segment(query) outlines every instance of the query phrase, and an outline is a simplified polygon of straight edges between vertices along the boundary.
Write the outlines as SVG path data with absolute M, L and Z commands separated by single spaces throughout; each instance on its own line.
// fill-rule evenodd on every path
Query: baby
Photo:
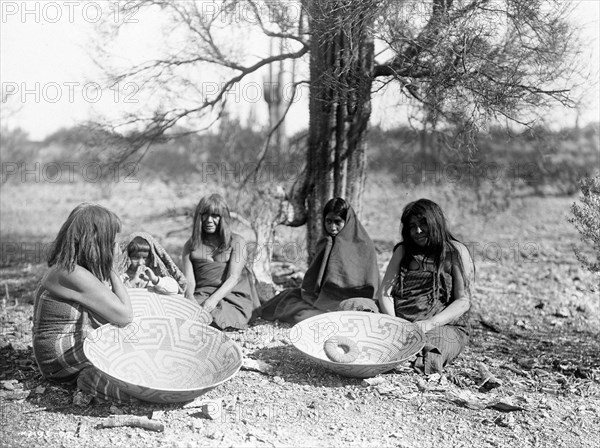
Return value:
M 137 236 L 130 241 L 127 247 L 127 253 L 129 261 L 129 265 L 126 271 L 122 275 L 122 279 L 125 286 L 132 288 L 153 288 L 156 293 L 163 294 L 177 294 L 180 288 L 178 282 L 173 278 L 169 276 L 160 276 L 152 268 L 153 264 L 151 246 L 149 242 L 141 236 Z

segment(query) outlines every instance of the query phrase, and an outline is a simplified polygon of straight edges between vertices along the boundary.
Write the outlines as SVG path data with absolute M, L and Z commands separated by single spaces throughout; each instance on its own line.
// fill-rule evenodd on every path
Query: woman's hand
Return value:
M 437 326 L 430 321 L 428 320 L 423 320 L 421 321 L 414 321 L 413 323 L 418 326 L 423 332 L 425 334 L 431 331 Z

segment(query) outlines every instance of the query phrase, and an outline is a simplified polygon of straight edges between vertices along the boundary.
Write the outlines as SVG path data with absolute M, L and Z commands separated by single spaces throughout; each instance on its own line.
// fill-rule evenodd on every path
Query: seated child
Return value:
M 137 232 L 129 236 L 129 242 L 125 249 L 126 253 L 125 270 L 121 276 L 124 286 L 131 288 L 151 288 L 159 294 L 176 294 L 185 292 L 186 280 L 183 274 L 160 244 L 149 234 L 142 232 Z
M 328 201 L 323 210 L 323 236 L 317 244 L 316 254 L 307 270 L 300 288 L 286 289 L 265 303 L 257 313 L 265 320 L 275 320 L 296 323 L 311 317 L 331 311 L 347 311 L 356 310 L 378 312 L 377 304 L 373 297 L 379 285 L 379 276 L 375 246 L 350 205 L 345 199 L 337 197 Z

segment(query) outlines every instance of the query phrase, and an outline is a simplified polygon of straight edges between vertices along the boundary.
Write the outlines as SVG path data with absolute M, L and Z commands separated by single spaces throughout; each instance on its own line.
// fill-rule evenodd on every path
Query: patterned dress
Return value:
M 64 383 L 77 383 L 78 388 L 91 395 L 106 400 L 111 400 L 124 403 L 135 402 L 135 398 L 131 397 L 120 390 L 85 357 L 83 346 L 84 341 L 91 332 L 106 322 L 94 315 L 79 304 L 52 296 L 47 291 L 40 288 L 37 292 L 34 304 L 33 331 L 33 350 L 36 361 L 44 378 Z
M 400 317 L 412 322 L 429 319 L 441 312 L 452 302 L 452 276 L 446 272 L 441 273 L 438 280 L 432 260 L 420 255 L 416 255 L 411 258 L 418 264 L 418 269 L 408 269 L 411 259 L 401 263 L 399 279 L 392 289 L 392 294 L 396 316 Z M 426 374 L 442 371 L 444 367 L 459 355 L 468 342 L 469 326 L 469 313 L 467 312 L 455 320 L 446 325 L 437 327 L 426 334 L 426 346 L 423 353 L 424 363 L 423 367 Z

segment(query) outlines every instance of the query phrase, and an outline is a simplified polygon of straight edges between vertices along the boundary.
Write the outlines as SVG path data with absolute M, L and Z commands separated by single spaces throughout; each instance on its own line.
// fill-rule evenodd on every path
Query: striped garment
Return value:
M 107 400 L 111 400 L 119 402 L 130 402 L 136 400 L 119 390 L 110 380 L 94 367 L 85 356 L 83 349 L 83 342 L 89 333 L 106 322 L 96 317 L 79 304 L 54 297 L 44 290 L 41 294 L 37 292 L 34 304 L 33 329 L 33 350 L 36 361 L 44 378 L 65 383 L 72 383 L 76 381 L 79 388 L 90 395 Z
M 91 365 L 83 353 L 83 342 L 88 334 L 103 323 L 78 304 L 51 296 L 46 290 L 37 295 L 34 305 L 33 328 L 33 352 L 41 372 L 45 378 L 65 382 L 74 381 L 82 369 Z

